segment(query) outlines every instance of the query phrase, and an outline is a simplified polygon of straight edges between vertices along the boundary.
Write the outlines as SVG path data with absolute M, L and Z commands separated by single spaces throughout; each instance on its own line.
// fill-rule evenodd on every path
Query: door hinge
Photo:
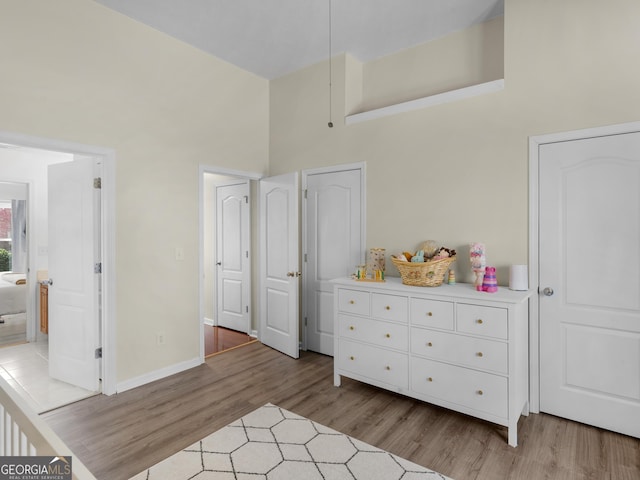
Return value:
M 248 204 L 248 196 L 245 195 L 244 198 L 246 204 Z
M 306 188 L 304 191 L 304 198 L 307 199 L 308 190 Z
M 304 257 L 304 261 L 305 263 L 308 262 L 307 252 L 306 254 L 305 252 Z
M 95 263 L 94 268 L 94 273 L 97 274 L 101 274 L 102 272 L 102 264 L 100 263 Z
M 249 253 L 250 252 L 246 251 L 246 258 L 249 258 Z
M 304 317 L 304 326 L 306 327 L 308 323 L 308 321 L 307 317 Z
M 101 359 L 103 355 L 102 352 L 102 347 L 100 347 L 95 349 L 95 359 Z
M 246 309 L 246 313 L 249 313 L 249 308 L 247 304 Z
M 95 189 L 101 189 L 101 177 L 98 177 L 93 179 L 93 185 Z

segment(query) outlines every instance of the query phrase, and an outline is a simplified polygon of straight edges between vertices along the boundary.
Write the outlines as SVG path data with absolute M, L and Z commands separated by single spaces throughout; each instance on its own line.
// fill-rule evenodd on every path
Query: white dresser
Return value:
M 477 292 L 471 284 L 444 285 L 437 287 L 415 287 L 403 285 L 400 278 L 387 278 L 385 283 L 360 282 L 350 279 L 334 279 L 334 385 L 340 387 L 342 375 L 508 427 L 508 444 L 517 447 L 517 422 L 521 414 L 528 415 L 528 299 L 533 292 L 518 292 L 502 287 L 495 293 Z

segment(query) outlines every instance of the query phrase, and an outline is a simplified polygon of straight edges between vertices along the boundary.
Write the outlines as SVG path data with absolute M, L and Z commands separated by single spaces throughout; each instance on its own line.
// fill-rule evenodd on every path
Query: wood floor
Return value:
M 229 350 L 256 340 L 247 334 L 221 327 L 216 326 L 204 325 L 204 339 L 205 357 L 208 357 Z
M 108 397 L 101 395 L 43 414 L 44 418 L 99 480 L 126 479 L 266 403 L 270 402 L 325 425 L 459 480 L 487 479 L 566 480 L 636 480 L 640 478 L 640 440 L 616 434 L 544 414 L 522 417 L 519 423 L 519 445 L 516 449 L 507 445 L 505 428 L 347 379 L 339 389 L 333 386 L 333 358 L 302 351 L 300 360 L 294 360 L 259 343 L 253 343 L 210 358 L 201 366 L 139 388 Z

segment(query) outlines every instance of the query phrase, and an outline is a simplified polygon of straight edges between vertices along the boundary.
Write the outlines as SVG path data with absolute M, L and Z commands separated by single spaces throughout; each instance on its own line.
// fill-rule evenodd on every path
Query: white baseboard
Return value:
M 117 383 L 116 388 L 116 392 L 119 393 L 138 387 L 169 376 L 198 366 L 202 363 L 198 357 L 190 360 L 186 361 L 156 370 L 140 376 Z
M 249 332 L 249 336 L 253 337 L 251 338 L 256 338 L 256 339 L 258 338 L 258 334 L 257 330 L 252 330 Z

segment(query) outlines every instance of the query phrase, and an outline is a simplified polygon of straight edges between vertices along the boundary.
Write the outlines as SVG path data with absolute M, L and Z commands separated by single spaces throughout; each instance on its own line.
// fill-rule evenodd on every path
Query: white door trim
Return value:
M 116 239 L 115 226 L 115 150 L 107 148 L 21 134 L 12 132 L 0 131 L 0 142 L 38 149 L 68 153 L 83 157 L 97 158 L 103 164 L 101 213 L 102 217 L 101 239 L 102 245 L 102 317 L 102 346 L 103 350 L 102 373 L 102 393 L 109 395 L 116 393 L 116 277 L 115 268 L 116 262 L 115 251 Z M 35 255 L 30 255 L 28 283 L 36 284 L 36 276 Z M 35 244 L 31 243 L 38 233 L 32 230 L 29 248 L 34 248 Z M 31 307 L 35 313 L 35 303 Z
M 204 302 L 205 298 L 204 285 L 204 261 L 205 255 L 204 234 L 204 195 L 205 191 L 204 178 L 204 174 L 215 174 L 229 176 L 233 176 L 249 180 L 258 180 L 264 176 L 263 174 L 226 168 L 200 164 L 198 171 L 198 183 L 199 195 L 198 199 L 199 211 L 199 292 L 199 304 L 198 308 L 201 327 L 208 323 L 205 318 L 205 311 Z M 204 327 L 199 329 L 199 353 L 200 363 L 203 363 L 205 355 L 204 348 Z
M 312 175 L 342 172 L 343 171 L 360 170 L 361 174 L 361 183 L 360 187 L 361 195 L 361 207 L 362 211 L 360 236 L 361 240 L 361 244 L 360 249 L 364 257 L 366 249 L 366 162 L 359 162 L 357 163 L 345 164 L 319 168 L 302 170 L 302 184 L 301 189 L 303 193 L 307 190 L 308 184 L 308 177 Z M 304 301 L 308 287 L 308 279 L 307 262 L 302 257 L 302 285 L 301 302 L 302 318 L 307 318 L 307 302 Z M 303 196 L 302 221 L 301 229 L 302 235 L 302 255 L 308 252 L 307 238 L 308 222 L 306 207 L 306 203 Z M 302 338 L 301 345 L 302 350 L 306 351 L 308 342 L 307 337 L 307 326 L 303 321 L 301 334 Z M 363 258 L 361 263 L 365 263 L 366 258 Z
M 540 147 L 545 144 L 619 134 L 623 134 L 640 131 L 640 121 L 628 123 L 543 135 L 529 137 L 529 283 L 532 288 L 539 288 L 539 208 L 539 155 Z M 538 414 L 540 406 L 540 370 L 539 363 L 540 359 L 539 352 L 540 345 L 539 330 L 540 321 L 539 314 L 539 296 L 535 296 L 529 301 L 530 325 L 530 366 L 530 411 Z

